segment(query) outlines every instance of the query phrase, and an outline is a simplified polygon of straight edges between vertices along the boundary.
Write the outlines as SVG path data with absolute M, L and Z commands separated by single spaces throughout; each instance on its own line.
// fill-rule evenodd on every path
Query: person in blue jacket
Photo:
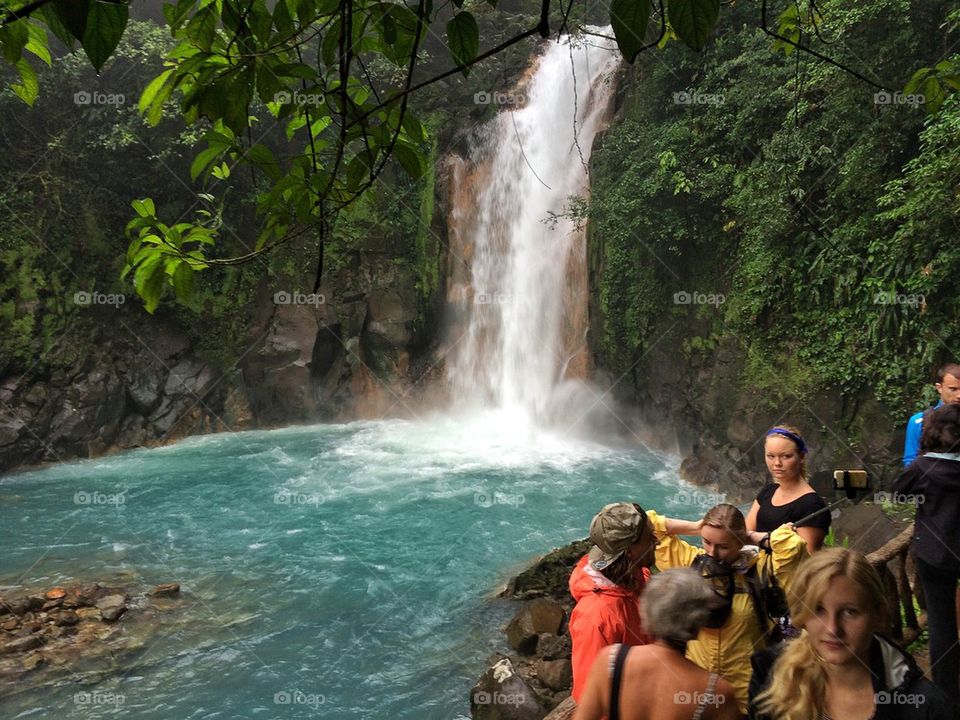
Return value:
M 932 409 L 938 408 L 945 404 L 960 402 L 960 364 L 952 363 L 947 363 L 938 370 L 935 385 L 940 398 L 939 402 Z M 903 466 L 907 467 L 912 463 L 919 453 L 924 415 L 930 411 L 928 410 L 920 411 L 911 416 L 907 423 L 903 459 Z

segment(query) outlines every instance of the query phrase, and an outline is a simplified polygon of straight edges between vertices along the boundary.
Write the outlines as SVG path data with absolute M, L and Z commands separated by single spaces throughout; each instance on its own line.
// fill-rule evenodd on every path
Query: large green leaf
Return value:
M 36 24 L 30 23 L 28 27 L 29 38 L 24 48 L 44 61 L 49 67 L 52 62 L 52 58 L 49 50 L 46 32 L 42 27 Z
M 90 13 L 91 0 L 53 0 L 53 10 L 61 24 L 72 37 L 82 41 L 84 37 Z
M 29 38 L 28 21 L 24 19 L 20 19 L 5 26 L 0 27 L 0 45 L 2 48 L 4 57 L 10 64 L 16 64 L 21 58 L 23 48 L 27 43 Z
M 24 59 L 20 59 L 16 64 L 16 68 L 19 74 L 21 83 L 11 84 L 11 89 L 27 104 L 32 106 L 39 94 L 39 84 L 35 72 L 30 64 Z
M 678 37 L 687 45 L 697 51 L 702 50 L 706 43 L 719 15 L 719 0 L 669 0 L 668 9 L 668 18 Z
M 117 46 L 122 36 L 128 20 L 128 7 L 125 3 L 96 1 L 91 3 L 85 30 L 81 42 L 86 55 L 98 72 Z
M 479 29 L 475 19 L 470 12 L 460 12 L 449 21 L 446 30 L 449 48 L 457 65 L 464 65 L 475 59 L 479 51 Z M 464 68 L 465 75 L 468 69 Z
M 649 0 L 613 0 L 610 8 L 611 22 L 618 45 L 627 62 L 633 63 L 643 45 L 651 10 Z

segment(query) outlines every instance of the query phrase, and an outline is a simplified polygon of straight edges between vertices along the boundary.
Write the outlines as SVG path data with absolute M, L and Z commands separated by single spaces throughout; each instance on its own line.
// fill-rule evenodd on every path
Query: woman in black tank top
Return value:
M 806 462 L 807 446 L 798 430 L 790 426 L 776 426 L 767 432 L 764 448 L 767 467 L 773 481 L 760 490 L 746 519 L 747 530 L 769 532 L 786 523 L 795 523 L 816 511 L 826 507 L 826 503 L 809 484 L 806 477 Z M 820 549 L 831 522 L 830 513 L 823 512 L 795 529 L 807 544 L 808 552 L 812 553 Z

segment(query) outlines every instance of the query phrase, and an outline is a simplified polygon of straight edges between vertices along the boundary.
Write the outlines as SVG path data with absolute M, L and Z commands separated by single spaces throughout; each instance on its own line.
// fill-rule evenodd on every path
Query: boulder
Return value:
M 472 690 L 470 699 L 471 715 L 474 720 L 541 720 L 546 713 L 536 694 L 527 682 L 519 676 L 508 658 L 503 658 L 487 670 Z
M 0 655 L 13 654 L 28 651 L 40 647 L 44 641 L 41 636 L 35 634 L 31 634 L 7 642 L 0 647 Z
M 846 542 L 850 548 L 867 554 L 881 547 L 900 533 L 904 526 L 895 522 L 885 514 L 879 505 L 869 502 L 863 502 L 853 506 L 841 506 L 840 516 L 834 519 L 832 526 L 837 546 Z
M 72 626 L 77 624 L 81 620 L 77 613 L 69 610 L 67 610 L 59 614 L 54 623 L 59 627 Z
M 156 586 L 146 594 L 150 596 L 171 596 L 180 593 L 180 585 L 177 583 L 169 583 Z
M 543 633 L 555 635 L 559 633 L 565 617 L 565 612 L 563 608 L 551 600 L 544 598 L 538 598 L 525 604 L 509 624 L 506 630 L 507 637 L 512 647 L 522 654 L 532 654 L 536 649 L 539 635 Z
M 570 636 L 568 634 L 558 635 L 545 633 L 540 635 L 537 645 L 537 652 L 540 657 L 546 660 L 554 660 L 570 658 L 572 654 L 572 645 Z
M 107 622 L 115 622 L 127 609 L 125 596 L 121 594 L 115 594 L 104 597 L 98 600 L 96 606 L 100 612 L 101 618 Z
M 536 670 L 538 679 L 542 684 L 555 691 L 568 690 L 572 687 L 572 664 L 570 659 L 544 660 L 542 659 L 537 662 Z
M 45 664 L 45 658 L 38 653 L 32 653 L 23 660 L 23 668 L 28 671 L 34 670 Z

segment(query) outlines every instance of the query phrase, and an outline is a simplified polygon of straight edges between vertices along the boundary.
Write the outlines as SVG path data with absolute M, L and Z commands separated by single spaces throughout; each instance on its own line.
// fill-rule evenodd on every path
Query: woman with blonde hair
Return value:
M 801 526 L 794 526 L 798 534 L 804 539 L 811 554 L 821 549 L 826 534 L 831 524 L 831 515 L 826 511 L 807 519 L 813 513 L 827 507 L 826 503 L 808 482 L 806 464 L 808 448 L 799 430 L 791 425 L 777 425 L 767 431 L 764 443 L 764 457 L 772 481 L 760 490 L 746 518 L 747 529 L 763 532 L 770 532 L 783 524 L 804 521 Z
M 698 523 L 668 518 L 649 510 L 647 514 L 659 543 L 655 551 L 656 565 L 660 571 L 675 567 L 692 567 L 708 580 L 718 603 L 697 636 L 688 643 L 686 656 L 701 668 L 717 673 L 732 683 L 741 714 L 746 713 L 751 654 L 765 643 L 773 626 L 770 618 L 780 616 L 785 608 L 773 608 L 771 588 L 788 588 L 800 563 L 807 555 L 805 541 L 787 524 L 768 534 L 748 531 L 741 511 L 734 505 L 722 503 L 711 508 Z M 695 547 L 676 535 L 701 535 L 703 548 Z M 764 545 L 763 551 L 753 545 Z
M 878 634 L 887 626 L 890 610 L 883 581 L 862 554 L 845 548 L 826 548 L 803 563 L 788 593 L 793 623 L 803 631 L 798 638 L 787 643 L 772 665 L 754 663 L 754 678 L 751 684 L 750 718 L 770 720 L 950 720 L 954 715 L 944 693 L 924 677 L 911 656 Z

